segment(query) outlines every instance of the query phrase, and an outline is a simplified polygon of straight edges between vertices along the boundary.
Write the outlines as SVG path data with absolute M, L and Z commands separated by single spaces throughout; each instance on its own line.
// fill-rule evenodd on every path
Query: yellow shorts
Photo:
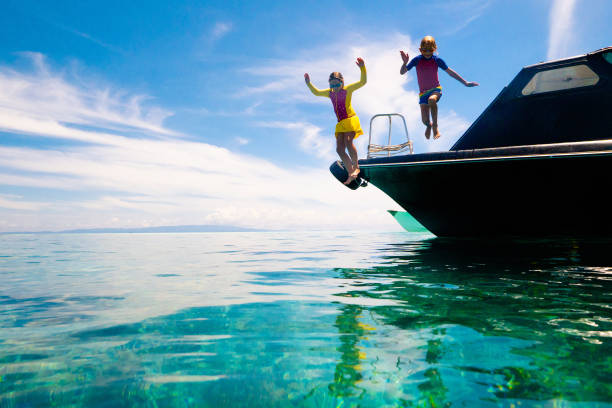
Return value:
M 360 135 L 365 134 L 361 128 L 359 119 L 357 115 L 341 120 L 343 121 L 338 122 L 336 126 L 335 131 L 336 137 L 339 133 L 350 132 L 355 132 L 355 139 Z

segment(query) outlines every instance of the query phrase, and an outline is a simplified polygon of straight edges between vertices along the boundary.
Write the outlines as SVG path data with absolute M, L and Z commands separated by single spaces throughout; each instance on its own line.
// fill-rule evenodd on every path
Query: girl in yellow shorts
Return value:
M 329 77 L 330 89 L 320 90 L 311 84 L 309 74 L 305 72 L 304 76 L 307 86 L 315 96 L 329 97 L 332 102 L 338 121 L 335 131 L 337 146 L 336 150 L 345 166 L 349 175 L 345 184 L 351 183 L 359 175 L 358 154 L 353 142 L 353 139 L 364 133 L 361 128 L 358 116 L 355 113 L 351 105 L 352 92 L 365 85 L 367 81 L 367 77 L 365 64 L 362 58 L 357 58 L 356 64 L 360 67 L 361 76 L 359 81 L 345 87 L 342 74 L 338 72 L 332 72 Z

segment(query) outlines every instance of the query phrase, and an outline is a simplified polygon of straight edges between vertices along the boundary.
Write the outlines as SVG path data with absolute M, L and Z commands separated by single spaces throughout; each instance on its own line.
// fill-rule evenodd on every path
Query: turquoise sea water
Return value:
M 524 241 L 454 241 L 407 233 L 252 232 L 241 233 L 0 235 L 0 407 L 353 407 L 612 407 L 612 254 L 610 242 L 558 240 Z

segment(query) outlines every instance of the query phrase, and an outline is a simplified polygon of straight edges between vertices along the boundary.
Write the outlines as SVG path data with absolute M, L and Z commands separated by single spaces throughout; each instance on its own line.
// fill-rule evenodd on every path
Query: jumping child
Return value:
M 361 128 L 358 116 L 355 113 L 351 105 L 352 92 L 366 84 L 367 78 L 365 64 L 362 58 L 357 58 L 356 63 L 359 67 L 361 72 L 361 76 L 359 81 L 344 87 L 344 80 L 342 74 L 338 72 L 332 72 L 329 77 L 329 89 L 319 90 L 311 84 L 309 74 L 305 72 L 304 76 L 306 84 L 312 93 L 316 96 L 329 97 L 333 105 L 334 110 L 338 120 L 335 130 L 336 144 L 336 150 L 342 161 L 349 175 L 348 179 L 343 183 L 348 185 L 357 178 L 360 171 L 358 163 L 358 152 L 352 141 L 364 132 Z
M 401 57 L 403 62 L 399 73 L 403 75 L 412 68 L 416 66 L 417 77 L 420 91 L 419 96 L 419 102 L 421 110 L 423 124 L 426 126 L 425 137 L 429 140 L 433 127 L 434 139 L 438 139 L 441 136 L 437 126 L 438 110 L 437 103 L 440 99 L 442 95 L 442 89 L 440 85 L 437 72 L 439 67 L 451 76 L 468 87 L 478 86 L 477 82 L 469 82 L 465 80 L 457 73 L 446 65 L 445 61 L 433 54 L 437 48 L 435 40 L 432 36 L 426 36 L 421 41 L 419 51 L 420 49 L 421 55 L 414 58 L 409 62 L 409 57 L 407 53 L 400 51 Z M 430 110 L 431 112 L 431 123 L 430 120 Z

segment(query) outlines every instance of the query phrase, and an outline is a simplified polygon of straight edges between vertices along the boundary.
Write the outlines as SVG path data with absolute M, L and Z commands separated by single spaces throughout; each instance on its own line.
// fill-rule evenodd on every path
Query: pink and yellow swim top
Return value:
M 320 90 L 315 87 L 309 82 L 307 84 L 312 93 L 317 96 L 329 97 L 332 103 L 338 122 L 356 115 L 351 105 L 352 93 L 367 83 L 367 75 L 365 66 L 360 66 L 361 75 L 360 80 L 336 91 L 331 91 L 330 89 Z

